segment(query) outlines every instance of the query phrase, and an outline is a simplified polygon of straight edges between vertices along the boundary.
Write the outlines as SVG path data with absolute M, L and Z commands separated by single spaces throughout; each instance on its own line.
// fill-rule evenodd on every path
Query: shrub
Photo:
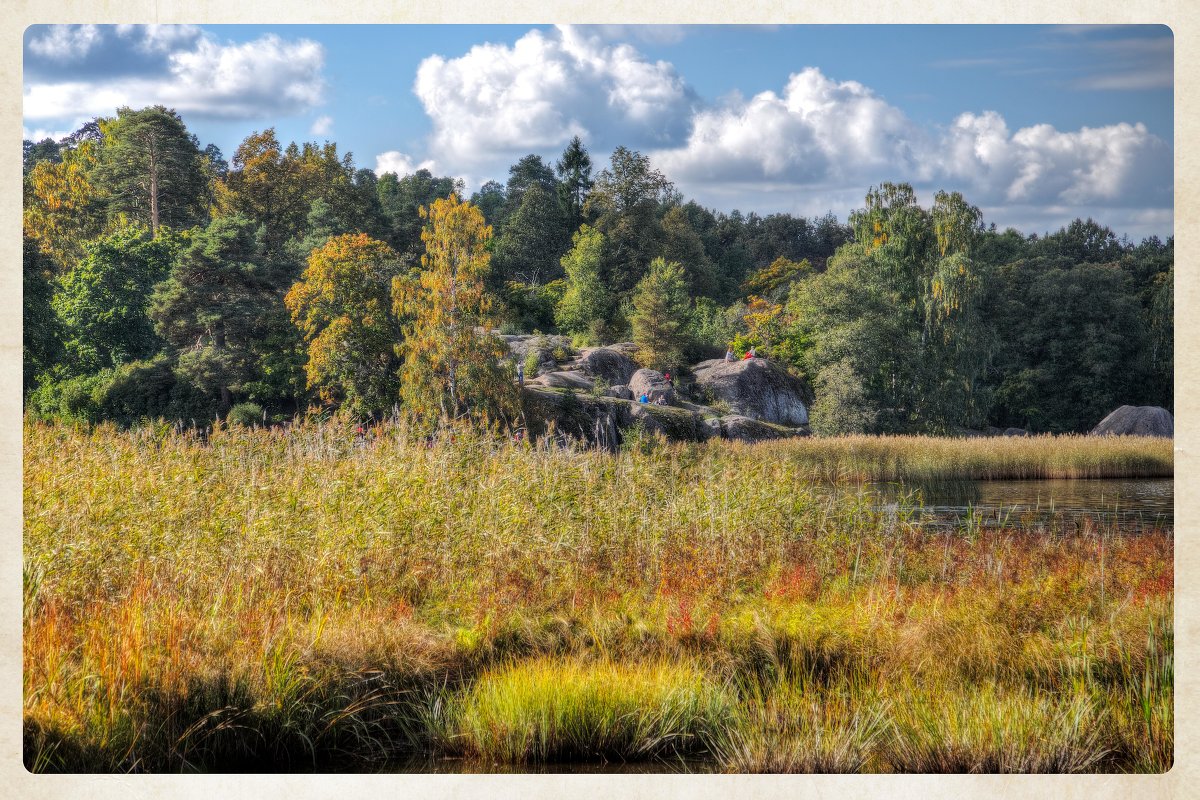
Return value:
M 245 402 L 234 405 L 230 410 L 227 417 L 227 423 L 248 427 L 264 423 L 264 413 L 262 407 L 252 402 Z

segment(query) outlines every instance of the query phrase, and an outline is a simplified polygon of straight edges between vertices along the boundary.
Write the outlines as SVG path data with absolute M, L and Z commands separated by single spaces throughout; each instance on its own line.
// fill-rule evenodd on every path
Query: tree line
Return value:
M 821 432 L 948 432 L 990 424 L 1044 431 L 1085 430 L 1122 402 L 1173 407 L 1173 241 L 1151 238 L 1135 245 L 1092 220 L 1079 220 L 1047 237 L 995 230 L 959 193 L 939 193 L 926 209 L 905 184 L 874 186 L 849 220 L 715 212 L 685 198 L 645 155 L 619 146 L 600 169 L 577 137 L 552 164 L 533 154 L 512 165 L 506 182 L 490 181 L 467 199 L 458 181 L 423 170 L 404 176 L 361 169 L 332 142 L 281 145 L 272 129 L 248 135 L 228 162 L 216 146 L 203 147 L 173 110 L 151 107 L 94 120 L 62 141 L 24 142 L 24 388 L 27 409 L 44 417 L 129 423 L 145 418 L 207 421 L 235 410 L 276 418 L 316 408 L 341 408 L 361 418 L 400 408 L 425 417 L 518 413 L 500 341 L 479 331 L 566 333 L 580 346 L 635 339 L 647 364 L 676 370 L 695 360 L 753 347 L 806 377 L 815 388 L 814 427 Z

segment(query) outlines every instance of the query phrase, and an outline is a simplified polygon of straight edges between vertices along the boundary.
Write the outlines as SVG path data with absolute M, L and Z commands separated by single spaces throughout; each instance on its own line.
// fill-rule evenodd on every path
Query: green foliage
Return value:
M 1005 347 L 998 357 L 999 378 L 996 393 L 999 418 L 1036 431 L 1087 431 L 1115 408 L 1141 397 L 1143 390 L 1137 364 L 1146 347 L 1147 329 L 1137 298 L 1131 294 L 1127 275 L 1117 266 L 1083 263 L 1068 269 L 1047 269 L 1040 261 L 1016 263 L 1002 272 L 1003 287 L 998 318 Z
M 568 290 L 568 282 L 564 279 L 558 279 L 544 284 L 533 285 L 512 281 L 506 283 L 502 297 L 506 308 L 506 316 L 515 333 L 541 329 L 551 329 L 555 327 L 555 310 Z
M 555 165 L 558 182 L 558 196 L 566 218 L 567 228 L 575 231 L 584 220 L 584 208 L 593 183 L 591 177 L 592 161 L 580 138 L 576 135 L 568 145 L 559 161 Z
M 657 370 L 676 369 L 684 363 L 684 355 L 690 344 L 686 322 L 689 312 L 689 302 L 682 268 L 677 264 L 660 259 L 652 261 L 648 272 L 638 285 L 633 298 L 633 313 L 630 320 L 633 328 L 633 340 L 638 347 L 637 359 L 644 365 Z
M 401 397 L 409 414 L 423 426 L 460 419 L 515 421 L 519 402 L 515 382 L 498 361 L 508 352 L 506 346 L 489 332 L 492 328 L 491 299 L 484 284 L 490 262 L 486 247 L 492 233 L 479 210 L 453 196 L 445 200 L 437 200 L 421 213 L 429 219 L 422 236 L 427 252 L 422 258 L 422 272 L 417 280 L 396 278 L 393 283 L 394 310 L 397 316 L 412 320 L 404 328 L 402 351 Z
M 560 328 L 570 333 L 588 337 L 592 344 L 601 344 L 600 337 L 612 312 L 611 296 L 602 279 L 602 270 L 605 242 L 604 236 L 596 229 L 583 225 L 574 235 L 572 249 L 562 257 L 561 263 L 567 277 L 567 288 L 555 308 L 555 318 Z
M 253 402 L 237 403 L 232 406 L 226 418 L 227 423 L 244 427 L 250 427 L 263 424 L 264 420 L 264 413 L 262 407 Z
M 643 276 L 651 260 L 660 254 L 665 239 L 659 213 L 678 199 L 672 183 L 660 172 L 652 168 L 648 157 L 624 147 L 617 147 L 612 154 L 610 166 L 600 172 L 588 197 L 584 211 L 592 226 L 604 235 L 607 246 L 605 253 L 605 274 L 609 291 L 619 294 L 628 293 Z
M 294 285 L 284 299 L 292 319 L 308 342 L 307 387 L 318 389 L 324 402 L 336 402 L 352 414 L 361 416 L 383 412 L 396 403 L 398 389 L 396 345 L 400 337 L 400 324 L 393 314 L 392 281 L 402 274 L 398 255 L 388 245 L 362 234 L 335 236 L 313 252 L 301 280 Z
M 202 221 L 207 210 L 204 204 L 207 190 L 204 166 L 206 159 L 177 113 L 162 106 L 154 106 L 135 111 L 127 107 L 120 108 L 115 119 L 99 121 L 104 140 L 93 179 L 105 186 L 109 194 L 110 213 L 119 213 L 147 227 L 156 235 L 161 224 L 176 230 L 186 229 Z
M 244 217 L 222 217 L 193 236 L 172 269 L 169 277 L 155 289 L 150 312 L 157 333 L 179 352 L 179 368 L 199 389 L 219 399 L 224 408 L 231 406 L 233 393 L 240 392 L 259 375 L 270 331 L 288 325 L 278 278 L 264 262 L 254 235 L 253 224 Z
M 842 247 L 823 273 L 794 283 L 773 351 L 798 365 L 830 395 L 822 399 L 819 387 L 813 425 L 819 430 L 873 432 L 945 431 L 959 427 L 981 427 L 988 414 L 990 400 L 982 379 L 994 349 L 994 321 L 981 313 L 988 267 L 971 257 L 979 235 L 980 212 L 957 194 L 938 193 L 931 211 L 920 208 L 910 185 L 885 184 L 868 192 L 866 208 L 852 215 L 857 242 Z
M 22 326 L 23 348 L 23 394 L 28 393 L 36 383 L 39 376 L 49 371 L 58 363 L 62 349 L 62 333 L 51 304 L 54 291 L 51 280 L 53 263 L 40 252 L 37 242 L 24 235 L 22 259 L 22 292 L 23 307 Z
M 172 420 L 194 420 L 201 424 L 211 419 L 217 408 L 216 403 L 193 385 L 187 376 L 177 371 L 168 356 L 160 355 L 150 360 L 133 362 L 92 374 L 56 380 L 46 379 L 29 396 L 28 407 L 35 416 L 66 421 L 94 423 L 109 420 L 125 425 L 161 418 Z
M 424 251 L 422 240 L 423 221 L 420 211 L 422 207 L 429 207 L 435 200 L 447 198 L 463 191 L 459 181 L 451 177 L 434 177 L 428 169 L 419 169 L 414 173 L 400 177 L 393 173 L 384 173 L 379 179 L 376 187 L 378 199 L 386 224 L 385 241 L 406 260 L 417 263 Z
M 62 331 L 66 358 L 64 366 L 77 374 L 86 374 L 151 357 L 161 349 L 163 342 L 156 334 L 146 308 L 154 286 L 168 276 L 183 240 L 168 233 L 153 237 L 147 228 L 134 225 L 88 244 L 85 258 L 62 278 L 52 304 Z
M 495 242 L 492 257 L 492 267 L 496 281 L 505 282 L 512 280 L 536 286 L 559 277 L 562 273 L 559 262 L 567 243 L 566 220 L 556 196 L 536 182 L 520 193 L 520 204 L 507 219 L 503 232 Z
M 729 309 L 723 308 L 710 298 L 701 297 L 695 300 L 691 313 L 688 318 L 687 337 L 691 345 L 688 356 L 697 360 L 707 357 L 716 357 L 721 356 L 738 334 L 737 309 Z

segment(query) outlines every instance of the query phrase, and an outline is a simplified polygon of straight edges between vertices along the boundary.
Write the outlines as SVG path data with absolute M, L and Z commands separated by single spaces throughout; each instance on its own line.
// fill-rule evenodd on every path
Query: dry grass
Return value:
M 312 769 L 352 759 L 375 765 L 404 753 L 457 752 L 528 763 L 561 758 L 634 758 L 667 752 L 706 753 L 729 770 L 1149 770 L 1168 768 L 1173 750 L 1172 534 L 1169 530 L 1122 536 L 1094 526 L 1038 534 L 1015 527 L 950 531 L 923 527 L 914 508 L 883 509 L 870 494 L 836 491 L 812 478 L 925 476 L 960 457 L 969 468 L 1097 471 L 1111 464 L 1170 471 L 1170 443 L 1140 440 L 1039 439 L 990 441 L 894 440 L 651 447 L 616 455 L 509 443 L 469 434 L 430 444 L 393 427 L 359 448 L 347 426 L 304 426 L 290 432 L 220 431 L 206 445 L 153 428 L 88 430 L 28 423 L 25 430 L 25 758 L 30 769 L 79 771 Z

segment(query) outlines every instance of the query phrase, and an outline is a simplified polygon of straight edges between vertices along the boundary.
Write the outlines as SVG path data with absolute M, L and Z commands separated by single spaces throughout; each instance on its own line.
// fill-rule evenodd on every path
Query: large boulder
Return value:
M 808 435 L 808 430 L 797 428 L 788 428 L 740 415 L 727 415 L 720 419 L 720 430 L 723 438 L 747 442 L 756 442 L 766 440 Z
M 699 390 L 717 400 L 727 402 L 732 414 L 786 426 L 808 425 L 808 410 L 811 394 L 804 382 L 762 357 L 731 362 L 715 359 L 702 362 L 692 368 Z
M 631 389 L 626 385 L 618 384 L 609 387 L 604 393 L 605 395 L 616 398 L 627 400 L 634 400 Z
M 655 402 L 659 397 L 663 397 L 668 404 L 676 402 L 674 387 L 669 384 L 662 373 L 651 369 L 643 368 L 636 370 L 629 380 L 628 386 L 632 393 L 635 400 L 639 399 L 644 393 L 648 395 L 650 402 Z
M 1173 437 L 1173 417 L 1165 408 L 1154 406 L 1143 406 L 1139 407 L 1123 405 L 1109 414 L 1091 431 L 1091 435 L 1130 435 L 1168 437 Z
M 623 345 L 604 346 L 582 350 L 577 366 L 583 372 L 591 376 L 604 379 L 611 385 L 627 385 L 638 369 L 637 363 L 632 359 Z
M 528 382 L 554 388 L 567 388 L 585 391 L 590 391 L 594 386 L 594 382 L 584 374 L 576 371 L 557 371 L 548 373 Z

